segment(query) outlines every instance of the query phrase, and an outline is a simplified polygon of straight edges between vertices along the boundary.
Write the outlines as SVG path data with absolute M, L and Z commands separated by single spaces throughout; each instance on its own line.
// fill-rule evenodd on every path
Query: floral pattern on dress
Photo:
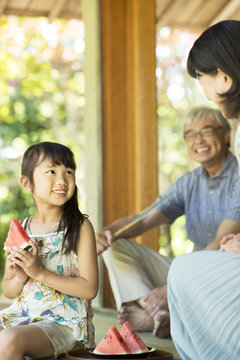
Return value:
M 92 316 L 91 301 L 87 301 L 83 299 L 62 293 L 39 282 L 29 278 L 22 291 L 17 297 L 11 306 L 0 311 L 0 321 L 4 328 L 23 325 L 40 321 L 45 320 L 51 321 L 72 328 L 74 338 L 85 343 L 87 346 L 94 347 L 94 330 L 92 322 Z M 31 239 L 38 247 L 38 254 L 44 267 L 50 271 L 54 272 L 63 276 L 78 277 L 79 273 L 77 260 L 77 256 L 73 251 L 69 254 L 64 254 L 62 247 L 64 231 L 40 235 L 31 235 L 27 229 L 28 234 Z

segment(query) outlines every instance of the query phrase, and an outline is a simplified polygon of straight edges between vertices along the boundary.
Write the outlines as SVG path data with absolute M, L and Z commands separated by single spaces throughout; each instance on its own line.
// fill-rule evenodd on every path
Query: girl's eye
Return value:
M 53 170 L 49 170 L 48 173 L 51 174 L 55 174 L 55 171 Z
M 72 173 L 73 175 L 73 171 L 72 170 L 68 170 L 67 172 L 66 170 L 66 173 L 71 175 Z

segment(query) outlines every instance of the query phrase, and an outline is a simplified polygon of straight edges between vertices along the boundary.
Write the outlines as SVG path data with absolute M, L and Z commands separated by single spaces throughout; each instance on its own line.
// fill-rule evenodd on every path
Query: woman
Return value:
M 229 235 L 222 240 L 220 246 L 221 251 L 209 251 L 197 252 L 180 256 L 173 261 L 168 278 L 168 296 L 171 324 L 171 334 L 176 347 L 183 360 L 233 360 L 240 359 L 240 288 L 239 284 L 240 274 L 240 236 Z M 228 20 L 216 24 L 205 31 L 195 42 L 189 54 L 187 66 L 189 74 L 199 80 L 208 99 L 213 101 L 218 105 L 225 117 L 233 119 L 240 117 L 240 21 Z M 240 134 L 238 129 L 236 136 L 236 154 L 240 160 Z

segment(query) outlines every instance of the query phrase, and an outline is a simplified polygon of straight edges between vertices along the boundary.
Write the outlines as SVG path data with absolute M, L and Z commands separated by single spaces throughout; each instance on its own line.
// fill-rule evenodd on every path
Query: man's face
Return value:
M 197 121 L 190 124 L 185 125 L 184 129 L 184 133 L 187 147 L 189 155 L 193 160 L 200 163 L 204 166 L 208 167 L 209 166 L 220 164 L 220 169 L 226 157 L 228 149 L 228 144 L 230 140 L 230 136 L 229 132 L 223 131 L 218 122 L 210 117 L 203 117 Z

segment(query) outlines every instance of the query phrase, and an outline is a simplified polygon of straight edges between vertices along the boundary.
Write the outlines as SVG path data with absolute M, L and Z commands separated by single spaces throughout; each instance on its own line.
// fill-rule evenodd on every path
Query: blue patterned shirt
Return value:
M 240 179 L 238 165 L 236 158 L 230 151 L 221 170 L 213 178 L 208 178 L 206 171 L 202 165 L 194 170 L 183 175 L 173 184 L 168 189 L 162 196 L 158 197 L 158 200 L 170 193 L 175 192 L 163 203 L 156 207 L 169 219 L 171 223 L 180 216 L 185 214 L 186 218 L 186 226 L 188 237 L 195 244 L 195 248 L 202 249 L 214 239 L 218 228 L 221 222 L 225 219 L 235 220 L 240 222 Z

